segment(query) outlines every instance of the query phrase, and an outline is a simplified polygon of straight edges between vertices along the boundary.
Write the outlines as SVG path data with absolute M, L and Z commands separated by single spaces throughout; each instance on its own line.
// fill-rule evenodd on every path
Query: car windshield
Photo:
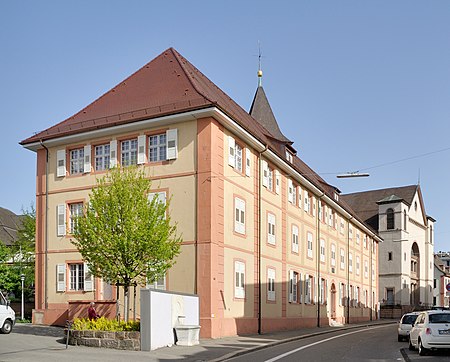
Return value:
M 404 316 L 402 320 L 402 324 L 411 324 L 415 322 L 417 318 L 418 315 L 408 315 Z
M 450 313 L 444 313 L 440 314 L 430 314 L 429 317 L 429 323 L 450 323 Z

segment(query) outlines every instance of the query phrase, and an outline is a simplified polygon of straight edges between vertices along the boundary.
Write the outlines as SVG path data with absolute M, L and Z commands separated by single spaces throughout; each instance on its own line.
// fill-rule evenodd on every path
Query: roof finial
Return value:
M 262 85 L 262 76 L 263 74 L 261 68 L 261 60 L 262 56 L 261 51 L 261 45 L 259 40 L 258 42 L 258 46 L 259 50 L 258 57 L 258 73 L 257 71 L 258 79 L 258 87 L 261 87 Z

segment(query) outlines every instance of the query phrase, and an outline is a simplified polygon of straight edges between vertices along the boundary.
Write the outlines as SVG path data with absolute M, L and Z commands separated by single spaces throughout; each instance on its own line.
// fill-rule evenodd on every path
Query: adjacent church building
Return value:
M 379 289 L 380 301 L 385 305 L 400 305 L 410 309 L 428 307 L 433 305 L 434 253 L 434 219 L 426 214 L 423 200 L 420 185 L 409 186 L 381 189 L 342 195 L 342 197 L 358 215 L 382 237 L 384 242 L 380 244 L 379 263 Z
M 90 274 L 89 268 L 71 242 L 75 217 L 82 213 L 97 178 L 103 177 L 111 167 L 137 165 L 152 181 L 152 193 L 162 200 L 171 199 L 169 211 L 183 237 L 182 248 L 175 265 L 156 286 L 161 289 L 199 295 L 201 337 L 214 337 L 364 321 L 377 318 L 379 291 L 391 286 L 396 299 L 402 287 L 388 279 L 380 290 L 378 259 L 386 257 L 381 237 L 342 200 L 339 190 L 326 182 L 298 157 L 292 140 L 280 130 L 263 88 L 259 85 L 249 112 L 243 109 L 174 49 L 170 48 L 73 116 L 21 142 L 24 147 L 37 154 L 36 212 L 37 220 L 36 251 L 36 303 L 32 318 L 35 323 L 64 324 L 72 304 L 93 301 L 115 303 L 117 287 Z M 430 248 L 423 250 L 424 242 L 417 237 L 406 250 L 400 246 L 392 250 L 394 260 L 403 259 L 403 250 L 408 251 L 408 260 L 415 260 L 420 270 L 414 274 L 404 271 L 404 282 L 421 288 L 430 278 L 426 265 Z M 402 201 L 390 207 L 395 210 L 394 230 L 402 228 L 399 213 L 408 210 L 408 234 L 428 228 L 428 218 L 420 218 L 424 208 L 418 196 L 406 201 L 418 204 L 415 211 Z M 415 258 L 411 258 L 411 249 L 420 251 Z M 380 226 L 387 223 L 383 215 Z M 403 234 L 391 239 L 404 239 Z M 135 312 L 139 318 L 139 302 Z

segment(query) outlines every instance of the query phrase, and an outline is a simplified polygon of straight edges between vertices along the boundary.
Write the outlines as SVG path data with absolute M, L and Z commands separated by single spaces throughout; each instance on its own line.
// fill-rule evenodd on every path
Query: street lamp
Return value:
M 24 285 L 25 275 L 23 274 L 20 275 L 21 281 L 21 318 L 23 321 L 24 317 Z

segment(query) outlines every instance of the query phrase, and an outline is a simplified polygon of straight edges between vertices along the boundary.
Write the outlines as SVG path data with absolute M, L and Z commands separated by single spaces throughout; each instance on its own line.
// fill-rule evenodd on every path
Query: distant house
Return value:
M 22 216 L 14 214 L 13 212 L 7 209 L 0 207 L 0 241 L 7 246 L 11 246 L 18 237 L 18 230 L 20 229 Z
M 420 186 L 415 184 L 410 186 L 398 187 L 354 193 L 341 196 L 350 206 L 360 218 L 373 228 L 384 239 L 379 248 L 379 295 L 381 304 L 409 306 L 431 306 L 433 301 L 434 257 L 434 219 L 426 214 Z
M 439 307 L 450 307 L 450 291 L 447 290 L 447 285 L 450 285 L 450 253 L 444 253 L 440 252 L 434 255 L 434 270 L 433 301 L 433 305 Z

